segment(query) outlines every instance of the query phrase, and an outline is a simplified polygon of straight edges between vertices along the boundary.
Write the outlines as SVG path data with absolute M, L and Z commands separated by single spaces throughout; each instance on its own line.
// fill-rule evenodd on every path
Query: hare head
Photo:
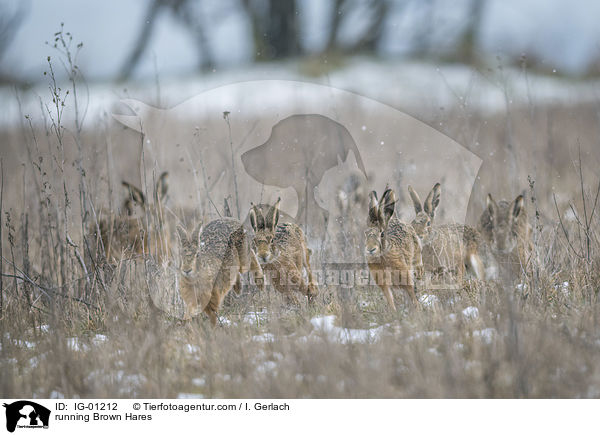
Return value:
M 512 203 L 505 201 L 501 201 L 497 204 L 489 193 L 486 202 L 488 220 L 487 227 L 491 236 L 491 246 L 494 251 L 505 254 L 512 252 L 517 246 L 519 240 L 521 224 L 520 222 L 526 214 L 523 195 L 519 195 Z
M 197 271 L 197 262 L 199 254 L 200 241 L 199 239 L 202 227 L 202 223 L 199 223 L 189 235 L 184 228 L 180 226 L 177 227 L 177 231 L 179 242 L 180 264 L 179 270 L 182 276 L 187 279 L 193 279 Z
M 385 234 L 388 224 L 394 213 L 395 205 L 397 199 L 393 190 L 386 186 L 386 188 L 379 202 L 376 191 L 372 191 L 369 195 L 369 206 L 367 224 L 368 228 L 365 232 L 365 253 L 368 257 L 380 255 L 385 249 Z
M 428 195 L 424 203 L 422 203 L 416 191 L 409 184 L 408 189 L 409 193 L 412 200 L 416 215 L 411 224 L 419 237 L 425 236 L 429 231 L 429 229 L 433 222 L 435 214 L 435 211 L 440 201 L 441 187 L 440 183 L 436 183 Z
M 136 187 L 125 181 L 122 181 L 122 185 L 127 189 L 128 194 L 123 203 L 123 209 L 127 216 L 134 217 L 139 217 L 145 212 L 151 210 L 143 192 Z M 168 184 L 167 185 L 168 172 L 163 172 L 158 179 L 155 185 L 153 194 L 154 200 L 154 208 L 159 210 L 166 201 L 167 200 Z
M 144 254 L 151 254 L 158 259 L 167 259 L 170 241 L 169 231 L 164 229 L 165 223 L 162 211 L 162 204 L 166 201 L 167 187 L 167 172 L 163 172 L 155 185 L 154 196 L 155 200 L 153 206 L 149 205 L 142 191 L 124 180 L 121 184 L 129 191 L 123 203 L 120 215 L 108 211 L 105 217 L 101 217 L 91 230 L 93 237 L 98 237 L 102 244 L 104 253 L 109 261 L 117 261 L 126 253 L 139 255 Z
M 274 238 L 280 215 L 280 197 L 273 206 L 268 206 L 265 211 L 263 208 L 253 205 L 249 213 L 250 222 L 255 234 L 253 240 L 253 244 L 257 257 L 261 263 L 269 263 L 278 257 L 279 253 L 273 243 Z

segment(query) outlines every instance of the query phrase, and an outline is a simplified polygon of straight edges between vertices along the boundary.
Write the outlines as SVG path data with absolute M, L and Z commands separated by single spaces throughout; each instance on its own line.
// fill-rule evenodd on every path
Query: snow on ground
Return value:
M 471 306 L 469 306 L 462 310 L 462 315 L 463 315 L 465 319 L 470 320 L 477 319 L 475 318 L 479 317 L 479 312 L 478 308 Z
M 226 85 L 255 80 L 264 80 L 252 89 L 245 88 L 243 96 L 233 91 L 224 99 L 232 110 L 244 110 L 247 106 L 267 108 L 274 110 L 292 105 L 297 97 L 292 88 L 282 82 L 289 81 L 319 84 L 353 92 L 415 114 L 423 110 L 457 107 L 490 113 L 506 110 L 507 101 L 505 94 L 509 94 L 508 105 L 557 103 L 596 102 L 600 81 L 572 81 L 550 76 L 523 75 L 521 71 L 506 67 L 499 71 L 478 72 L 465 65 L 441 65 L 412 61 L 383 61 L 357 57 L 349 60 L 344 66 L 321 77 L 307 77 L 298 72 L 299 62 L 267 63 L 202 75 L 169 79 L 160 82 L 161 108 L 169 108 L 209 90 Z M 96 83 L 89 85 L 89 99 L 80 96 L 79 106 L 88 109 L 84 126 L 94 127 L 100 119 L 109 118 L 113 112 L 129 114 L 119 100 L 126 98 L 142 101 L 154 106 L 156 91 L 154 82 L 131 82 L 118 86 L 107 83 Z M 47 114 L 41 115 L 40 100 L 51 103 L 51 97 L 46 84 L 39 84 L 27 91 L 19 92 L 19 99 L 12 87 L 0 87 L 0 98 L 3 102 L 3 109 L 0 115 L 0 126 L 12 126 L 25 122 L 24 115 L 30 115 L 32 123 L 40 123 Z M 74 118 L 72 95 L 68 95 L 62 122 L 72 122 Z M 206 112 L 222 113 L 223 101 L 203 101 Z M 322 88 L 315 95 L 303 95 L 303 98 L 319 98 L 321 102 L 327 100 Z M 191 119 L 197 119 L 198 113 L 187 113 Z M 70 87 L 67 83 L 61 85 L 65 91 Z
M 197 387 L 202 387 L 206 385 L 206 380 L 203 378 L 195 378 L 191 380 L 192 385 L 193 385 Z
M 218 323 L 223 326 L 228 326 L 232 324 L 232 322 L 228 319 L 225 317 L 221 316 L 219 317 L 218 318 Z
M 570 293 L 570 283 L 567 281 L 565 281 L 558 285 L 555 285 L 555 289 L 560 291 L 563 295 L 563 296 L 568 297 Z
M 275 336 L 271 333 L 264 333 L 262 334 L 253 336 L 251 340 L 258 342 L 274 342 L 275 340 Z
M 89 351 L 89 346 L 85 343 L 83 343 L 81 337 L 71 337 L 67 339 L 67 345 L 71 350 L 76 351 Z M 97 334 L 91 339 L 91 343 L 96 346 L 107 341 L 107 337 L 102 334 Z
M 256 367 L 256 371 L 262 373 L 269 373 L 275 371 L 277 367 L 277 363 L 274 361 L 264 361 Z
M 30 341 L 24 340 L 17 340 L 16 343 L 18 346 L 27 348 L 28 349 L 32 349 L 36 347 L 36 343 Z
M 487 344 L 491 344 L 494 339 L 497 335 L 497 331 L 493 328 L 484 328 L 486 329 L 477 330 L 473 331 L 473 337 L 479 338 Z
M 419 297 L 419 301 L 423 306 L 431 308 L 432 307 L 439 303 L 439 299 L 437 296 L 429 294 L 424 294 Z
M 67 345 L 71 350 L 79 352 L 80 351 L 85 351 L 89 350 L 89 348 L 86 344 L 82 343 L 80 338 L 78 337 L 70 337 L 72 338 L 67 338 Z
M 316 330 L 314 331 L 330 340 L 339 342 L 343 344 L 356 343 L 366 343 L 373 342 L 378 340 L 383 330 L 383 326 L 369 329 L 352 329 L 335 326 L 335 322 L 336 316 L 331 315 L 329 316 L 315 317 L 311 319 L 311 323 Z
M 420 331 L 411 336 L 408 337 L 407 340 L 409 342 L 419 339 L 423 337 L 432 338 L 438 338 L 442 336 L 442 332 L 437 330 L 433 330 L 431 331 Z
M 147 382 L 147 378 L 143 374 L 127 373 L 123 370 L 119 370 L 115 371 L 106 369 L 100 369 L 90 372 L 86 378 L 86 382 L 91 383 L 95 383 L 99 385 L 110 384 L 118 385 L 119 389 L 118 391 L 120 395 L 128 395 L 138 390 L 140 386 Z
M 265 307 L 260 311 L 251 311 L 246 313 L 243 318 L 243 322 L 247 323 L 251 325 L 255 325 L 260 324 L 267 320 L 268 316 L 268 312 Z

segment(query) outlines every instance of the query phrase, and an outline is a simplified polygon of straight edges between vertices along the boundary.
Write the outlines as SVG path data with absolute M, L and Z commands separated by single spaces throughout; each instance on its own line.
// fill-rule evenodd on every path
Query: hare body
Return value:
M 381 288 L 386 299 L 392 310 L 396 310 L 392 292 L 392 288 L 401 288 L 407 293 L 414 304 L 419 305 L 415 293 L 415 276 L 420 279 L 423 269 L 420 241 L 414 229 L 411 225 L 402 222 L 393 215 L 396 201 L 395 193 L 390 189 L 386 189 L 379 202 L 376 192 L 371 192 L 369 196 L 369 211 L 365 236 L 365 254 L 369 269 L 377 285 Z
M 513 202 L 502 200 L 496 203 L 490 194 L 488 194 L 486 207 L 479 220 L 478 228 L 487 243 L 494 258 L 501 270 L 512 276 L 516 273 L 527 268 L 530 263 L 530 259 L 533 248 L 531 237 L 531 226 L 529 222 L 523 196 L 519 195 Z
M 275 288 L 295 304 L 300 303 L 294 292 L 298 292 L 307 297 L 309 301 L 318 295 L 318 287 L 310 266 L 310 254 L 303 231 L 298 225 L 291 222 L 279 224 L 279 199 L 274 206 L 252 206 L 249 215 L 251 225 L 254 231 L 253 248 L 263 269 L 270 277 Z
M 484 279 L 485 269 L 481 254 L 482 246 L 482 240 L 480 235 L 474 228 L 459 224 L 433 225 L 428 232 L 422 236 L 422 250 L 424 270 L 436 276 L 441 277 L 455 278 L 457 283 L 461 283 L 468 270 L 478 279 Z
M 482 253 L 485 249 L 482 237 L 475 228 L 460 224 L 453 224 L 433 225 L 436 209 L 440 202 L 441 192 L 441 183 L 436 183 L 428 195 L 424 204 L 411 186 L 407 186 L 413 203 L 416 215 L 411 224 L 415 229 L 422 242 L 422 250 L 423 262 L 425 271 L 436 276 L 449 276 L 461 283 L 468 269 L 477 279 L 484 279 L 485 271 Z
M 170 233 L 167 222 L 164 218 L 164 212 L 163 205 L 166 200 L 167 188 L 167 172 L 163 172 L 157 181 L 154 192 L 154 204 L 150 205 L 141 191 L 123 180 L 122 184 L 128 189 L 128 195 L 123 204 L 121 214 L 106 212 L 101 212 L 91 232 L 101 246 L 108 262 L 114 264 L 123 258 L 131 258 L 137 256 L 150 255 L 159 262 L 167 259 L 170 247 Z
M 248 236 L 246 231 L 241 222 L 232 218 L 221 218 L 212 221 L 203 228 L 199 225 L 189 236 L 183 228 L 178 227 L 178 234 L 180 242 L 180 293 L 185 305 L 184 320 L 188 320 L 200 311 L 204 311 L 209 317 L 212 324 L 216 325 L 218 311 L 225 297 L 233 287 L 238 294 L 241 290 L 241 275 L 252 269 L 254 273 L 257 284 L 262 285 L 262 270 L 250 248 Z

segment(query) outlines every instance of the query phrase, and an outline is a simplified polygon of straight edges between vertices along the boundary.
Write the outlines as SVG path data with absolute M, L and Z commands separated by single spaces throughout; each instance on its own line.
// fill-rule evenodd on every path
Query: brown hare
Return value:
M 106 213 L 102 212 L 98 218 L 98 225 L 93 232 L 95 236 L 99 229 L 100 237 L 96 239 L 101 245 L 106 258 L 109 263 L 116 263 L 123 258 L 129 258 L 142 255 L 152 255 L 159 263 L 168 258 L 170 243 L 170 233 L 164 215 L 164 205 L 168 189 L 167 180 L 168 172 L 163 172 L 156 183 L 154 191 L 154 201 L 152 205 L 148 204 L 145 196 L 141 190 L 124 181 L 121 183 L 128 189 L 128 195 L 123 204 L 121 214 Z
M 513 275 L 522 270 L 526 270 L 530 262 L 533 246 L 531 235 L 532 230 L 528 218 L 523 195 L 518 195 L 514 201 L 510 202 L 502 200 L 496 203 L 491 194 L 488 194 L 486 207 L 479 220 L 478 229 L 490 247 L 495 260 L 503 271 Z
M 376 192 L 372 191 L 369 195 L 369 205 L 365 249 L 366 259 L 371 273 L 374 277 L 377 284 L 382 290 L 387 301 L 392 310 L 396 310 L 391 289 L 397 287 L 404 289 L 414 304 L 418 306 L 418 301 L 415 294 L 415 275 L 419 278 L 422 274 L 421 244 L 414 229 L 411 225 L 404 223 L 394 216 L 396 197 L 394 191 L 387 187 L 379 202 Z
M 279 208 L 280 199 L 273 205 L 252 205 L 249 215 L 250 222 L 254 232 L 253 247 L 265 273 L 269 275 L 275 288 L 295 304 L 300 304 L 294 292 L 296 291 L 307 297 L 310 302 L 318 293 L 318 286 L 310 268 L 310 256 L 311 252 L 308 248 L 303 231 L 299 226 L 293 223 L 285 223 L 279 224 L 280 212 Z M 308 283 L 302 276 L 306 273 Z
M 210 222 L 203 228 L 199 224 L 189 235 L 180 225 L 177 229 L 179 241 L 180 265 L 179 269 L 180 281 L 179 285 L 180 293 L 185 305 L 184 320 L 188 320 L 199 312 L 204 311 L 209 317 L 212 324 L 216 325 L 218 311 L 225 297 L 232 288 L 239 294 L 241 290 L 241 275 L 252 269 L 257 284 L 261 289 L 264 285 L 262 270 L 249 244 L 248 234 L 241 222 L 232 218 L 220 218 Z
M 415 211 L 415 217 L 411 223 L 421 240 L 422 244 L 422 253 L 424 268 L 427 272 L 439 276 L 451 272 L 460 284 L 467 270 L 478 279 L 484 279 L 485 271 L 481 253 L 485 250 L 483 239 L 477 230 L 467 225 L 453 224 L 433 225 L 436 209 L 440 203 L 441 191 L 441 184 L 436 182 L 423 204 L 414 189 L 408 185 L 408 189 Z

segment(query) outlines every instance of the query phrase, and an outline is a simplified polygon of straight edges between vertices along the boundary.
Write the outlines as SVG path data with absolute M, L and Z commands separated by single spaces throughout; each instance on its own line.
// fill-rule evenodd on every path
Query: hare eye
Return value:
M 431 226 L 431 221 L 428 221 L 427 224 L 428 227 Z

